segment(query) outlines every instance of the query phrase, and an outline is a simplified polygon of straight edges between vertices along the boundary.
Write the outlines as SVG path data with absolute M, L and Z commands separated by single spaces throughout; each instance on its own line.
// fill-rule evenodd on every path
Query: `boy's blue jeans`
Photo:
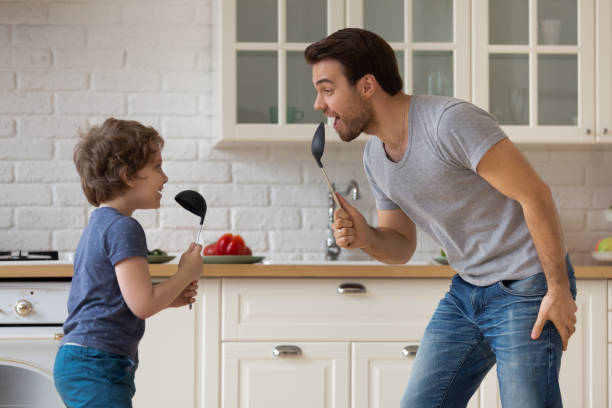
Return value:
M 108 408 L 112 407 L 123 408 L 132 407 L 131 401 L 135 392 L 134 375 L 136 366 L 133 360 L 127 357 L 92 348 L 66 344 L 60 347 L 57 354 L 54 367 L 54 380 L 55 386 L 66 406 L 70 408 L 85 407 Z
M 522 280 L 498 282 L 488 287 L 477 287 L 466 282 L 457 275 L 453 277 L 451 288 L 439 304 L 426 330 L 413 365 L 410 379 L 401 403 L 401 408 L 428 408 L 465 407 L 490 368 L 497 362 L 497 373 L 503 408 L 563 407 L 558 380 L 562 354 L 562 339 L 551 321 L 547 322 L 538 340 L 531 340 L 531 332 L 537 318 L 541 301 L 548 289 L 543 272 Z M 570 261 L 566 258 L 571 292 L 575 300 L 576 290 L 574 271 Z

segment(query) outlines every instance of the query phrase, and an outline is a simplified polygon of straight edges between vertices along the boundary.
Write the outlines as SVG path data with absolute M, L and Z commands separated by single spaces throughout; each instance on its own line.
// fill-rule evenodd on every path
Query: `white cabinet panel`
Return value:
M 373 408 L 398 407 L 408 381 L 415 356 L 414 354 L 403 356 L 402 349 L 408 345 L 418 345 L 414 343 L 401 342 L 387 343 L 352 343 L 352 373 L 353 383 L 352 394 L 352 408 Z
M 223 313 L 222 336 L 224 340 L 389 340 L 420 339 L 429 320 L 439 301 L 448 289 L 450 281 L 442 279 L 364 279 L 354 281 L 332 279 L 225 279 L 222 290 Z M 363 285 L 366 293 L 354 294 L 338 294 L 340 284 L 354 282 Z
M 348 408 L 350 379 L 349 362 L 349 343 L 290 343 L 292 347 L 297 347 L 302 351 L 300 356 L 274 357 L 273 350 L 281 343 L 261 343 L 245 342 L 243 343 L 224 343 L 222 347 L 223 369 L 222 394 L 222 408 L 236 408 L 240 407 L 257 408 Z
M 612 2 L 609 0 L 596 0 L 596 13 L 597 56 L 596 79 L 597 83 L 596 92 L 596 110 L 597 122 L 596 137 L 598 142 L 612 143 Z
M 607 352 L 606 337 L 606 284 L 604 280 L 580 280 L 577 284 L 577 296 L 576 303 L 578 308 L 576 330 L 570 341 L 567 351 L 563 354 L 560 377 L 560 385 L 564 406 L 571 407 L 596 408 L 605 406 L 606 402 L 606 356 Z M 499 388 L 494 374 L 497 367 L 495 365 L 482 383 L 481 406 L 486 407 L 497 405 L 501 406 L 499 402 Z
M 135 408 L 163 408 L 173 406 L 194 407 L 194 394 L 196 378 L 196 361 L 195 357 L 196 343 L 196 319 L 198 315 L 198 306 L 190 311 L 184 307 L 167 309 L 146 320 L 146 327 L 145 334 L 139 345 L 139 366 L 135 374 L 136 392 L 133 401 Z
M 607 356 L 606 337 L 606 282 L 602 280 L 582 280 L 577 283 L 577 296 L 576 303 L 578 308 L 577 317 L 576 331 L 570 339 L 568 350 L 563 355 L 560 378 L 560 383 L 564 405 L 570 407 L 578 407 L 593 408 L 605 406 L 606 402 L 606 381 L 605 377 Z

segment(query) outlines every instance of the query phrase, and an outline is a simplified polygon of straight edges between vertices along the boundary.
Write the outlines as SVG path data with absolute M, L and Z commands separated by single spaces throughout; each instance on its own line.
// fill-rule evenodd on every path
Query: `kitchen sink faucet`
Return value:
M 328 223 L 327 230 L 325 260 L 337 260 L 342 248 L 340 248 L 336 243 L 333 233 L 332 225 L 334 220 L 334 214 L 336 207 L 336 205 L 331 192 L 327 192 L 329 205 L 328 216 Z M 347 188 L 344 192 L 340 192 L 340 194 L 346 197 L 350 196 L 354 201 L 360 199 L 359 187 L 356 181 L 352 180 L 349 183 Z M 333 182 L 334 189 L 335 191 L 335 185 Z

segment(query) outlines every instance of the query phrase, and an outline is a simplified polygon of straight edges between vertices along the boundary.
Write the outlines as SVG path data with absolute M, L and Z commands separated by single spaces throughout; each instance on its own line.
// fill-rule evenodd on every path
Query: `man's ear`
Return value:
M 358 80 L 357 86 L 359 93 L 365 98 L 369 98 L 373 96 L 378 88 L 378 84 L 376 78 L 371 74 L 367 74 Z

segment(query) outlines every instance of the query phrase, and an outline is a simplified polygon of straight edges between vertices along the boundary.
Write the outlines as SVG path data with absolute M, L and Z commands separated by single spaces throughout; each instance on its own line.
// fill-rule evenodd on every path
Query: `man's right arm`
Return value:
M 375 259 L 388 264 L 403 264 L 409 261 L 415 251 L 417 242 L 416 233 L 416 228 L 412 220 L 401 209 L 387 210 L 378 210 L 378 227 L 369 226 L 362 214 L 338 194 L 343 208 L 337 209 L 334 215 L 335 219 L 333 225 L 336 242 L 340 247 L 351 249 L 361 249 Z

